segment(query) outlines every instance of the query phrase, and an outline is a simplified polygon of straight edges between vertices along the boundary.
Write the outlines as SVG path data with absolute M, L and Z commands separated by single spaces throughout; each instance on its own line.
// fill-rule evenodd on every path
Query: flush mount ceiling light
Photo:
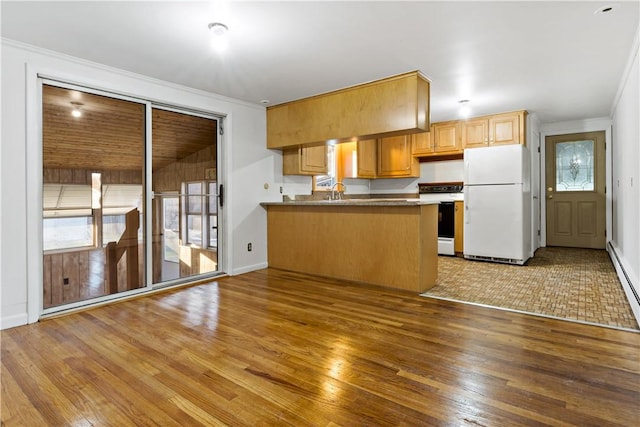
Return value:
M 600 7 L 593 12 L 597 15 L 602 14 L 607 14 L 613 12 L 618 6 L 618 4 L 611 4 Z
M 228 27 L 224 24 L 217 22 L 213 22 L 208 25 L 211 37 L 211 42 L 213 49 L 219 52 L 222 52 L 227 49 L 228 45 Z
M 83 104 L 78 102 L 71 102 L 72 108 L 71 115 L 76 118 L 78 118 L 82 116 L 82 112 L 80 108 Z
M 460 107 L 459 110 L 459 115 L 464 118 L 468 118 L 469 117 L 471 113 L 471 109 L 469 105 L 470 101 L 471 100 L 465 99 L 458 101 Z

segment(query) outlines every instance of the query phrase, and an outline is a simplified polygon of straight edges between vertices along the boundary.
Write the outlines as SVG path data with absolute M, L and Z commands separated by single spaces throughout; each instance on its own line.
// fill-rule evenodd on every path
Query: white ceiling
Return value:
M 613 10 L 605 14 L 593 13 L 609 2 L 456 2 L 323 2 L 231 2 L 228 17 L 220 16 L 209 2 L 138 2 L 52 2 L 1 1 L 2 36 L 144 75 L 255 103 L 265 99 L 272 105 L 418 69 L 431 80 L 431 119 L 437 121 L 457 118 L 458 100 L 470 98 L 473 116 L 520 109 L 536 112 L 543 123 L 608 116 L 639 25 L 639 1 L 617 1 Z M 230 48 L 220 56 L 210 48 L 207 24 L 221 19 L 229 26 Z

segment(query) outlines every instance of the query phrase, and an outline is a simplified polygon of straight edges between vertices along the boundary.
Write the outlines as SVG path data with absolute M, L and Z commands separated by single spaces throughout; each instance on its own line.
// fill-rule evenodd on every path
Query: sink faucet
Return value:
M 337 182 L 332 185 L 331 190 L 331 197 L 330 195 L 331 200 L 340 200 L 342 199 L 342 195 L 346 190 L 346 185 L 345 185 L 341 182 Z M 342 193 L 338 190 L 336 193 L 336 187 L 339 185 L 343 186 L 342 187 Z

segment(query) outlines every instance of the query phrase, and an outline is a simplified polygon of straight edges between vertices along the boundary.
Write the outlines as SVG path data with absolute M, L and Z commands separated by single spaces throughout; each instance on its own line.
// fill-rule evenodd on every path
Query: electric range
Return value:
M 464 200 L 463 187 L 463 182 L 449 182 L 445 183 L 418 183 L 420 200 L 439 203 L 438 212 L 438 253 L 442 255 L 455 255 L 455 201 L 460 201 Z

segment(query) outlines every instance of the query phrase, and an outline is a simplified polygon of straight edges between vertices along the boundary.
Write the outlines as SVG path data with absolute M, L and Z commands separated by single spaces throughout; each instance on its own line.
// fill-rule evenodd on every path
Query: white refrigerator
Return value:
M 523 265 L 531 256 L 530 167 L 528 149 L 524 146 L 520 144 L 468 149 L 464 149 L 464 241 L 463 250 L 464 258 Z

